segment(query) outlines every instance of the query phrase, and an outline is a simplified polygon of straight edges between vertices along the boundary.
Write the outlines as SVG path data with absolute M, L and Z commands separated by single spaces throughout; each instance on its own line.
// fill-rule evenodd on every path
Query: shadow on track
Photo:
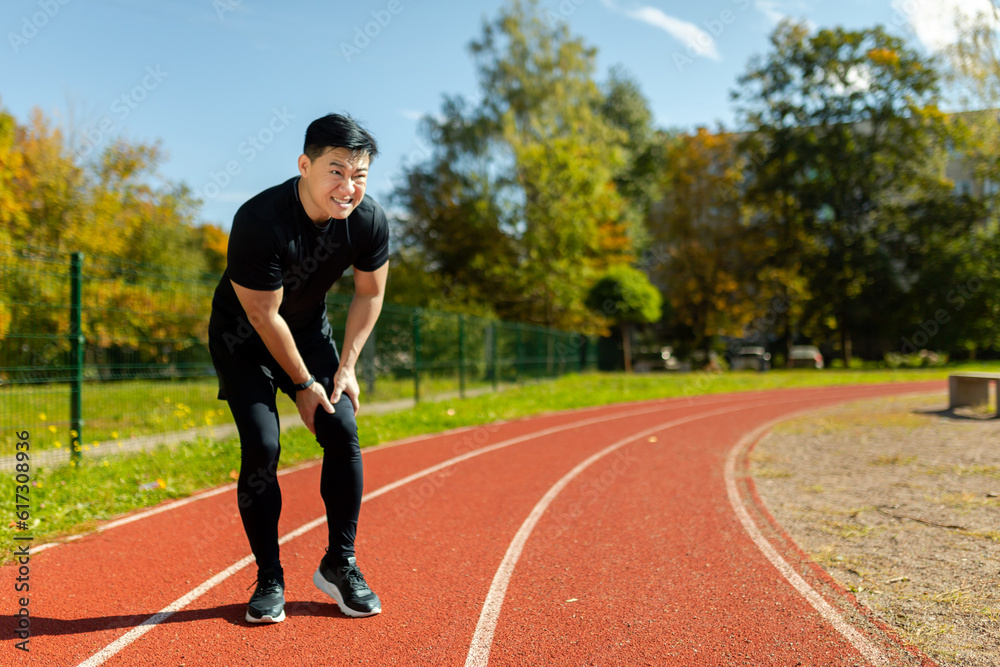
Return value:
M 130 630 L 139 626 L 158 612 L 146 612 L 138 614 L 105 616 L 89 618 L 71 619 L 32 616 L 31 627 L 31 637 L 72 635 L 111 630 Z M 200 609 L 187 609 L 176 612 L 159 623 L 166 625 L 220 619 L 231 625 L 250 628 L 267 627 L 272 624 L 252 624 L 245 621 L 246 603 L 238 603 Z M 327 618 L 346 622 L 357 621 L 341 613 L 335 602 L 296 601 L 289 601 L 285 608 L 287 615 L 293 617 L 306 617 Z

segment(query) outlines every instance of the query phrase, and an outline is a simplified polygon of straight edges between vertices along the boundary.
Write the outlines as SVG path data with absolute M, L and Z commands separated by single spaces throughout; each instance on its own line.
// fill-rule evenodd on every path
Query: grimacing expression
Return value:
M 364 198 L 370 157 L 367 153 L 359 155 L 349 149 L 343 148 L 331 148 L 311 162 L 306 155 L 300 156 L 299 166 L 306 193 L 314 208 L 318 207 L 322 212 L 322 218 L 313 220 L 320 223 L 329 218 L 346 219 Z

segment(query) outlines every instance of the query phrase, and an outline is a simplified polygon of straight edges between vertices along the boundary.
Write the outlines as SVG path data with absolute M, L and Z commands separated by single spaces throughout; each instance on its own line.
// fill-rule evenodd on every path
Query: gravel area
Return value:
M 1000 422 L 985 408 L 948 411 L 946 394 L 931 396 L 894 398 L 849 404 L 779 424 L 751 452 L 751 472 L 760 495 L 769 510 L 806 553 L 902 637 L 943 666 L 1000 665 Z

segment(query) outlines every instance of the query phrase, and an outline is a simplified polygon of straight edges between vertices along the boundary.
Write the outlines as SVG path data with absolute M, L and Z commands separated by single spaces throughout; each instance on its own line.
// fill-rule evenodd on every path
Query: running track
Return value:
M 746 472 L 749 449 L 770 425 L 789 416 L 847 401 L 894 394 L 941 392 L 942 382 L 739 393 L 613 405 L 454 431 L 365 450 L 366 492 L 359 529 L 358 562 L 384 604 L 381 616 L 350 620 L 310 583 L 327 534 L 318 490 L 319 466 L 310 464 L 283 472 L 282 556 L 286 575 L 286 622 L 256 627 L 242 621 L 255 573 L 237 513 L 233 485 L 126 517 L 82 538 L 36 548 L 31 558 L 31 653 L 14 650 L 15 568 L 0 568 L 4 622 L 0 642 L 1 665 L 576 665 L 815 665 L 934 665 L 932 661 L 894 636 L 802 554 L 763 507 Z

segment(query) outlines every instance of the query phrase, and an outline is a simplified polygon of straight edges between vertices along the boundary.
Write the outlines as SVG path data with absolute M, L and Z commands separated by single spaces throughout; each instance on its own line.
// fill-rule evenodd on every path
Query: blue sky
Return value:
M 476 74 L 467 47 L 481 33 L 482 20 L 496 16 L 502 0 L 377 0 L 353 3 L 296 0 L 284 3 L 244 0 L 5 0 L 0 9 L 0 105 L 23 123 L 34 106 L 68 129 L 81 155 L 93 155 L 116 135 L 143 142 L 160 141 L 168 157 L 159 169 L 164 178 L 187 183 L 205 201 L 200 218 L 229 228 L 235 209 L 250 196 L 295 174 L 305 128 L 311 120 L 328 112 L 347 112 L 364 123 L 378 139 L 383 153 L 372 165 L 368 194 L 383 202 L 405 163 L 422 160 L 431 149 L 417 129 L 420 115 L 438 113 L 444 95 L 478 96 Z M 542 0 L 539 5 L 552 20 L 566 21 L 573 32 L 598 49 L 598 79 L 604 81 L 611 66 L 620 65 L 636 79 L 650 103 L 658 127 L 682 129 L 733 121 L 729 93 L 752 55 L 766 52 L 768 34 L 784 15 L 804 19 L 816 26 L 868 27 L 880 23 L 931 51 L 955 37 L 949 13 L 955 5 L 988 7 L 989 0 L 707 0 L 695 3 L 673 0 Z

